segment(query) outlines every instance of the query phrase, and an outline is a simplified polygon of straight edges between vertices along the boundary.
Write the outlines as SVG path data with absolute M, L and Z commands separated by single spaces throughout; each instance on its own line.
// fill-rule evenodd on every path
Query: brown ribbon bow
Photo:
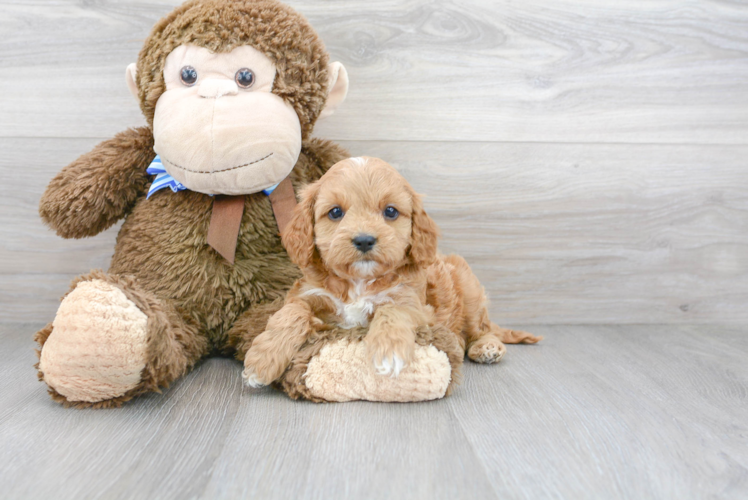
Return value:
M 207 237 L 208 244 L 233 265 L 235 260 L 236 249 L 240 227 L 244 209 L 245 195 L 232 196 L 226 195 L 215 195 Z M 273 191 L 269 196 L 279 231 L 281 233 L 292 217 L 293 210 L 297 202 L 290 177 L 286 177 Z

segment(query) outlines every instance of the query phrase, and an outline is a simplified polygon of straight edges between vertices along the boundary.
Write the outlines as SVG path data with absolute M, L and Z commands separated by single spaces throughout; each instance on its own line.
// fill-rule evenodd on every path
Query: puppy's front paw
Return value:
M 242 376 L 245 383 L 248 387 L 255 388 L 261 388 L 269 384 L 262 381 L 255 372 L 253 368 L 249 367 L 245 367 Z
M 407 338 L 403 338 L 396 336 L 371 335 L 371 333 L 364 339 L 368 349 L 371 354 L 376 372 L 380 375 L 388 375 L 396 378 L 412 359 L 415 349 L 415 344 Z
M 397 377 L 405 366 L 405 362 L 395 354 L 390 357 L 384 357 L 379 360 L 374 359 L 374 364 L 377 374 L 386 376 Z
M 269 385 L 281 376 L 288 364 L 289 360 L 285 360 L 278 352 L 271 348 L 254 345 L 247 353 L 244 360 L 244 369 L 242 376 L 247 386 L 257 388 Z

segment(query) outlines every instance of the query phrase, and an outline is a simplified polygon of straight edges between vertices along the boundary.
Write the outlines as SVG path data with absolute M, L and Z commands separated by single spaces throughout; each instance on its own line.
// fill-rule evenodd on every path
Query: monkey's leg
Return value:
M 207 352 L 208 343 L 195 324 L 188 323 L 169 302 L 161 300 L 138 286 L 134 278 L 95 271 L 78 279 L 64 298 L 52 323 L 37 333 L 35 339 L 40 345 L 38 366 L 40 379 L 46 382 L 53 399 L 68 406 L 81 407 L 116 407 L 136 396 L 165 386 L 184 374 Z

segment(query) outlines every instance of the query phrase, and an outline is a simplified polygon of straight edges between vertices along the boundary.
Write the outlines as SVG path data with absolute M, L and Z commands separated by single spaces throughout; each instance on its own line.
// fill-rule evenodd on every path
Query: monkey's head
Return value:
M 137 99 L 154 135 L 154 147 L 168 173 L 190 190 L 210 194 L 249 194 L 271 187 L 285 178 L 294 167 L 301 149 L 301 142 L 310 135 L 317 118 L 332 113 L 345 97 L 348 86 L 347 73 L 341 63 L 330 63 L 324 45 L 306 20 L 292 9 L 274 0 L 191 0 L 174 10 L 155 26 L 140 53 L 137 64 L 128 65 L 126 75 L 128 86 Z

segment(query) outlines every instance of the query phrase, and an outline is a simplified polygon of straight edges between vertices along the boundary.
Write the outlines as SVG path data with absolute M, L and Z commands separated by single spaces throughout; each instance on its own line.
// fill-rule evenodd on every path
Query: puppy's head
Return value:
M 318 263 L 342 278 L 376 278 L 407 264 L 426 267 L 436 259 L 438 231 L 436 224 L 424 211 L 421 198 L 394 168 L 380 159 L 363 157 L 344 160 L 331 167 L 321 179 L 307 187 L 301 194 L 301 200 L 283 234 L 283 243 L 292 260 L 302 268 Z

